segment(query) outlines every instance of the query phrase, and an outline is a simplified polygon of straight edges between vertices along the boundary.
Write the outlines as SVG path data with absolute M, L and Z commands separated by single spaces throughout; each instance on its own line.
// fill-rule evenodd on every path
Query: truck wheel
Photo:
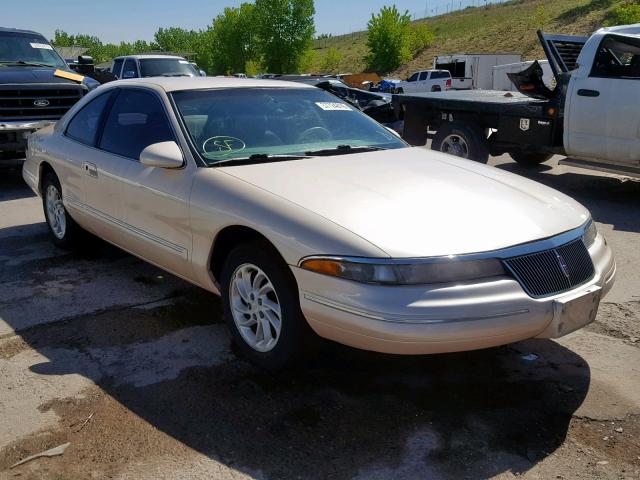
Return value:
M 403 94 L 404 92 L 403 88 L 396 88 L 395 91 L 396 94 Z
M 483 163 L 487 163 L 489 156 L 489 151 L 487 145 L 487 141 L 481 129 L 475 126 L 456 122 L 452 122 L 443 125 L 438 129 L 432 141 L 431 149 L 434 150 Z
M 535 152 L 513 152 L 509 154 L 512 158 L 515 161 L 519 164 L 526 167 L 532 167 L 540 164 L 550 159 L 553 155 L 551 154 Z
M 73 249 L 79 245 L 83 230 L 73 219 L 68 213 L 63 203 L 62 189 L 58 178 L 54 173 L 48 172 L 45 177 L 42 184 L 42 198 L 45 217 L 52 241 L 58 247 L 66 249 Z
M 238 352 L 257 366 L 270 370 L 279 370 L 290 366 L 312 350 L 314 336 L 301 311 L 298 298 L 298 289 L 290 269 L 271 247 L 260 242 L 253 242 L 240 245 L 231 251 L 224 263 L 221 278 L 221 289 L 224 311 L 224 317 Z
M 433 87 L 432 85 L 431 92 L 440 92 L 442 90 L 440 86 L 438 85 L 434 85 Z

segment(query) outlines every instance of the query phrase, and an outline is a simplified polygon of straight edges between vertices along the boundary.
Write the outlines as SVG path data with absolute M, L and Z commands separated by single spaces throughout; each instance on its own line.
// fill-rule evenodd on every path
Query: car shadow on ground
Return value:
M 613 225 L 614 229 L 621 231 L 634 232 L 640 232 L 640 179 L 592 174 L 587 170 L 578 173 L 571 171 L 558 174 L 550 174 L 552 169 L 551 165 L 542 164 L 534 168 L 525 168 L 514 162 L 496 165 L 496 167 L 537 181 L 562 192 L 577 200 L 590 210 L 594 219 L 599 222 Z
M 31 371 L 40 375 L 80 374 L 90 379 L 118 403 L 153 427 L 192 449 L 238 471 L 266 478 L 467 478 L 488 478 L 507 471 L 524 472 L 552 453 L 563 443 L 574 411 L 582 404 L 590 384 L 590 368 L 579 355 L 550 340 L 531 340 L 508 346 L 480 351 L 418 357 L 388 356 L 326 343 L 316 357 L 296 370 L 273 376 L 229 355 L 220 360 L 220 340 L 228 346 L 228 338 L 220 323 L 218 298 L 194 289 L 186 295 L 201 299 L 196 308 L 175 303 L 168 314 L 149 317 L 137 324 L 134 311 L 111 315 L 107 312 L 97 319 L 70 321 L 55 335 L 56 325 L 43 329 L 33 328 L 21 333 L 22 339 L 49 360 L 32 366 Z M 171 379 L 144 379 L 194 356 L 194 346 L 202 341 L 203 328 L 217 328 L 209 359 L 201 358 L 200 365 L 179 369 Z M 152 348 L 148 341 L 166 336 L 172 329 L 186 333 Z M 134 445 L 150 439 L 120 438 L 123 454 Z M 112 426 L 117 433 L 128 420 L 125 415 Z M 84 363 L 77 352 L 90 352 L 91 362 Z M 124 341 L 128 350 L 112 349 Z M 153 349 L 164 348 L 160 360 Z

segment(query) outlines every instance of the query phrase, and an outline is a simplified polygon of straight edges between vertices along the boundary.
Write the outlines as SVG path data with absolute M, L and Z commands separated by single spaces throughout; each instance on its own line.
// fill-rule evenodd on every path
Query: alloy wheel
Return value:
M 280 336 L 282 321 L 282 309 L 276 291 L 271 281 L 262 269 L 251 263 L 246 263 L 239 266 L 234 272 L 231 279 L 229 291 L 229 298 L 232 316 L 235 324 L 244 341 L 253 349 L 259 352 L 268 352 L 275 347 Z
M 65 236 L 67 223 L 66 218 L 66 212 L 62 201 L 62 197 L 58 188 L 54 185 L 49 184 L 47 188 L 46 195 L 46 203 L 47 221 L 52 231 L 56 238 L 61 239 Z

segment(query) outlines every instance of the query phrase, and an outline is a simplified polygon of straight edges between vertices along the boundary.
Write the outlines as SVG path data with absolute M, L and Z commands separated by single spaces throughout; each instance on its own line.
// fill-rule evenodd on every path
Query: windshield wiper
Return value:
M 383 150 L 387 149 L 382 147 L 377 146 L 367 145 L 338 145 L 337 147 L 304 152 L 306 155 L 313 156 L 321 156 L 338 155 Z
M 247 157 L 232 158 L 218 161 L 211 165 L 213 166 L 228 165 L 240 165 L 258 163 L 262 163 L 292 160 L 297 160 L 312 157 L 308 155 L 284 154 L 273 154 L 259 153 L 257 154 L 253 154 Z
M 26 62 L 21 60 L 19 61 L 4 61 L 0 62 L 2 65 L 9 66 L 29 66 L 48 67 L 53 67 L 53 65 L 39 63 L 33 62 Z

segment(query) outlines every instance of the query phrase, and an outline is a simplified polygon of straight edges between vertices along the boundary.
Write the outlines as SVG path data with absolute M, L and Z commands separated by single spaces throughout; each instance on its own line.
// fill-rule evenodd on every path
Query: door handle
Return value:
M 85 169 L 85 174 L 92 177 L 97 178 L 98 176 L 97 168 L 95 164 L 88 162 L 84 162 L 83 165 L 84 171 Z
M 600 94 L 600 92 L 596 90 L 586 89 L 579 89 L 577 93 L 579 96 L 592 97 L 598 97 Z

